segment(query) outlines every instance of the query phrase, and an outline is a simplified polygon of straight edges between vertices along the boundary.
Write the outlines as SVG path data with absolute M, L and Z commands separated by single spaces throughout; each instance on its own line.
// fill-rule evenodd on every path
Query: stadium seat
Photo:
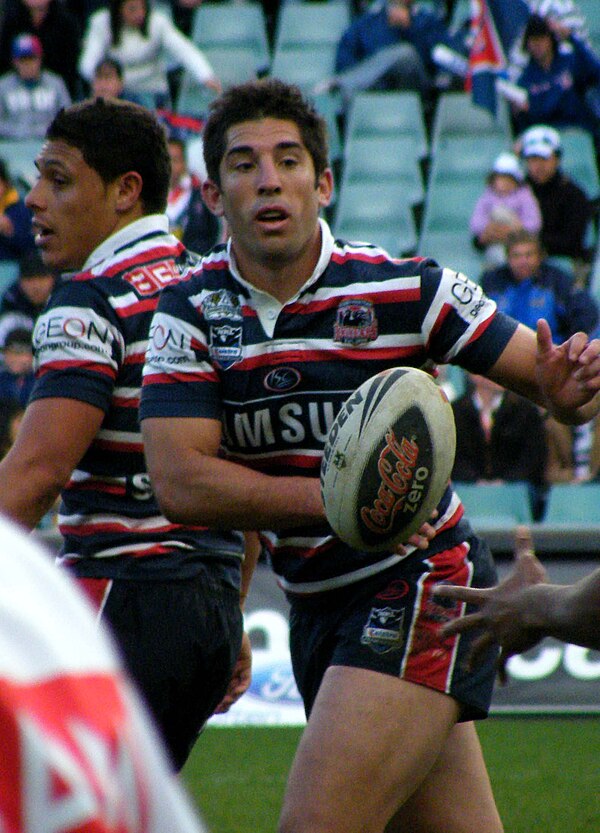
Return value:
M 376 92 L 367 91 L 354 94 L 349 110 L 345 135 L 346 141 L 369 136 L 392 137 L 408 136 L 413 138 L 419 159 L 424 159 L 428 154 L 429 148 L 420 96 L 415 92 L 408 91 L 394 92 Z
M 431 150 L 434 155 L 436 146 L 442 136 L 454 135 L 465 136 L 480 136 L 492 134 L 503 136 L 509 148 L 512 139 L 508 106 L 503 98 L 498 99 L 498 110 L 495 118 L 486 109 L 473 104 L 469 92 L 444 92 L 439 98 L 433 118 Z
M 262 5 L 254 2 L 235 3 L 230 0 L 223 0 L 222 2 L 204 3 L 195 10 L 192 28 L 192 39 L 203 50 L 210 47 L 235 48 L 246 47 L 254 53 L 256 66 L 267 71 L 270 61 L 270 56 L 265 19 Z
M 336 47 L 341 35 L 350 23 L 350 4 L 343 0 L 329 0 L 317 3 L 301 0 L 301 2 L 288 2 L 282 3 L 279 13 L 275 39 L 274 54 L 281 50 L 308 44 L 322 44 Z
M 345 145 L 342 183 L 350 183 L 362 181 L 372 183 L 395 183 L 403 197 L 412 205 L 423 202 L 425 194 L 421 171 L 418 158 L 418 151 L 411 136 L 400 135 L 395 137 L 366 136 L 348 138 Z
M 395 257 L 406 256 L 414 253 L 417 243 L 417 234 L 411 208 L 396 184 L 355 182 L 345 183 L 339 192 L 333 230 L 336 236 L 349 241 L 367 241 L 383 248 Z
M 270 76 L 299 86 L 305 94 L 311 94 L 316 85 L 333 74 L 335 62 L 335 44 L 306 42 L 308 43 L 289 44 L 274 50 L 270 71 Z
M 343 141 L 338 122 L 338 117 L 341 107 L 339 96 L 334 93 L 327 92 L 313 96 L 313 102 L 317 110 L 324 118 L 327 124 L 329 145 L 329 150 L 330 160 L 335 162 L 341 159 L 343 151 Z
M 600 52 L 600 3 L 596 0 L 577 0 L 576 4 L 579 10 L 585 18 L 589 35 L 590 42 L 597 53 Z
M 0 157 L 6 162 L 12 179 L 21 192 L 28 190 L 35 180 L 37 175 L 37 170 L 35 166 L 35 160 L 43 143 L 41 139 L 0 139 Z
M 594 143 L 591 135 L 587 130 L 576 128 L 563 128 L 560 132 L 563 149 L 561 167 L 570 176 L 585 190 L 589 198 L 594 199 L 600 196 L 600 179 L 596 162 Z
M 513 482 L 479 484 L 454 481 L 453 486 L 464 504 L 467 517 L 476 526 L 510 529 L 519 524 L 531 523 L 532 519 L 530 510 L 529 487 L 527 483 L 521 481 Z
M 552 485 L 549 492 L 544 520 L 544 524 L 553 525 L 597 526 L 600 532 L 600 482 L 593 482 L 589 483 L 561 483 Z
M 11 260 L 0 260 L 0 300 L 7 289 L 19 276 L 19 262 Z

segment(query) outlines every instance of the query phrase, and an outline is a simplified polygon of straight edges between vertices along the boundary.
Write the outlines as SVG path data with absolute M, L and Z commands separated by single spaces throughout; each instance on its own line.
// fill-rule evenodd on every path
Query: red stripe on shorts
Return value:
M 458 637 L 441 639 L 439 631 L 442 624 L 461 615 L 464 605 L 460 603 L 449 604 L 435 599 L 432 594 L 433 587 L 442 581 L 464 586 L 469 584 L 474 566 L 466 559 L 470 548 L 465 542 L 453 548 L 436 554 L 428 562 L 432 569 L 420 578 L 409 636 L 409 643 L 404 661 L 402 676 L 406 680 L 424 685 L 443 692 L 449 692 L 455 659 Z
M 105 605 L 112 587 L 112 579 L 102 578 L 91 578 L 77 577 L 77 583 L 91 603 L 99 618 L 102 614 Z

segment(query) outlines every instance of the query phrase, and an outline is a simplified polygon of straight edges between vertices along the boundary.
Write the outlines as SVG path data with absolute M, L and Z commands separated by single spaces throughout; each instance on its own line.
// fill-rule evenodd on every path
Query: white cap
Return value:
M 562 146 L 560 135 L 556 129 L 546 125 L 537 125 L 528 129 L 521 137 L 522 147 L 522 153 L 523 157 L 536 156 L 548 158 L 554 153 L 561 154 Z
M 507 152 L 503 152 L 495 160 L 491 171 L 495 174 L 500 174 L 512 176 L 519 183 L 524 180 L 524 174 L 518 159 L 514 154 Z

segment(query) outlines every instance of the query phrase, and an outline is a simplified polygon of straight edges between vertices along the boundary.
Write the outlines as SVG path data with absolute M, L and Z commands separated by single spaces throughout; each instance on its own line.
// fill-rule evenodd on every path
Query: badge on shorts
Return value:
M 225 370 L 242 359 L 242 327 L 226 323 L 218 325 L 211 325 L 209 331 L 209 353 L 215 362 Z
M 389 607 L 383 608 L 372 608 L 368 620 L 363 629 L 360 643 L 369 647 L 377 653 L 385 653 L 395 650 L 400 650 L 404 643 L 402 629 L 404 618 L 404 610 L 399 611 Z

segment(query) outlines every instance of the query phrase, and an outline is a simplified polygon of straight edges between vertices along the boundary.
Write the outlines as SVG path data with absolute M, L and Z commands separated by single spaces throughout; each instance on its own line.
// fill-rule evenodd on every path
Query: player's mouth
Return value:
M 49 238 L 53 235 L 53 231 L 48 227 L 39 222 L 34 220 L 32 225 L 36 247 L 43 247 L 48 242 Z
M 270 229 L 277 229 L 289 219 L 289 214 L 282 206 L 268 206 L 257 211 L 255 217 L 259 224 Z

